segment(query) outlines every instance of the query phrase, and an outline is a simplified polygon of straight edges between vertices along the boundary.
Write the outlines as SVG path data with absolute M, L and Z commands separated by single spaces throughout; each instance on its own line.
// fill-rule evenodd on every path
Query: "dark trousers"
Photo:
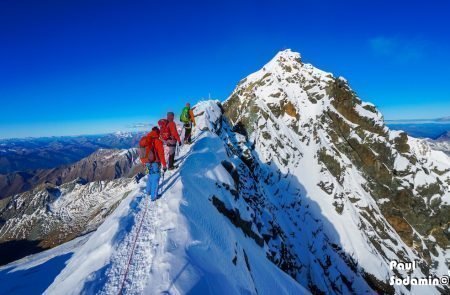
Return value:
M 174 165 L 175 153 L 171 154 L 169 154 L 168 161 L 168 168 L 171 169 L 175 166 Z
M 184 142 L 187 143 L 191 143 L 191 138 L 192 124 L 190 121 L 189 123 L 185 123 L 184 126 L 185 131 Z

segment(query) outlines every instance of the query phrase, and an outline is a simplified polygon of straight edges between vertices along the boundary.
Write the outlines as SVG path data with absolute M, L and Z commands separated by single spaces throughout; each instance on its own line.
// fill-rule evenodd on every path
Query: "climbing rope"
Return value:
M 147 199 L 146 206 L 144 213 L 139 224 L 139 225 L 133 244 L 129 258 L 127 264 L 123 279 L 118 294 L 122 294 L 122 292 L 128 273 L 131 262 L 134 252 L 137 243 L 137 239 L 140 233 L 143 222 L 145 218 L 146 214 L 148 210 L 149 197 L 144 197 Z

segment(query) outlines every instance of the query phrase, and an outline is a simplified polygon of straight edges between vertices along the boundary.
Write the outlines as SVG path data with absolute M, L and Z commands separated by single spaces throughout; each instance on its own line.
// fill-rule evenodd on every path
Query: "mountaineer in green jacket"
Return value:
M 185 130 L 184 141 L 185 144 L 191 144 L 192 126 L 196 127 L 195 117 L 193 111 L 194 110 L 190 108 L 190 103 L 186 103 L 186 105 L 183 109 L 180 116 L 180 121 L 184 124 L 183 126 Z

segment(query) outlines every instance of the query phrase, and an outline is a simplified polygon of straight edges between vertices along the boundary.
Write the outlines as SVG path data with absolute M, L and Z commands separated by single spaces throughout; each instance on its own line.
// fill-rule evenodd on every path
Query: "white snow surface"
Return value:
M 28 256 L 4 266 L 0 267 L 0 294 L 22 294 L 26 295 L 33 294 L 42 294 L 51 283 L 65 265 L 66 261 L 68 261 L 75 250 L 83 245 L 90 236 L 90 234 L 75 239 L 71 241 L 51 249 L 40 253 Z
M 165 177 L 163 184 L 164 195 L 154 203 L 142 195 L 143 181 L 136 188 L 89 238 L 84 244 L 77 249 L 64 268 L 45 292 L 45 294 L 79 294 L 83 293 L 116 294 L 122 291 L 127 294 L 239 294 L 272 294 L 275 290 L 281 294 L 301 294 L 308 293 L 302 286 L 268 260 L 265 251 L 220 213 L 211 203 L 210 199 L 216 191 L 216 182 L 232 184 L 231 177 L 220 162 L 228 158 L 222 139 L 204 127 L 212 128 L 220 115 L 220 110 L 215 102 L 204 102 L 197 106 L 196 113 L 204 112 L 198 119 L 197 139 L 193 145 L 182 147 L 179 157 L 181 162 L 179 170 Z M 125 271 L 135 237 L 141 220 L 143 221 L 137 240 L 136 247 L 131 258 L 128 273 L 125 280 Z

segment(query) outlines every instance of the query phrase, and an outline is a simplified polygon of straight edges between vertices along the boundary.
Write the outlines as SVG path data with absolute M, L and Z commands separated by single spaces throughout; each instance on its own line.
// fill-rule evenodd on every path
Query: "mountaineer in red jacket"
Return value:
M 152 200 L 156 200 L 158 197 L 159 184 L 161 171 L 161 164 L 164 172 L 166 169 L 166 162 L 164 154 L 164 149 L 162 141 L 160 139 L 160 131 L 158 127 L 153 127 L 151 132 L 142 138 L 141 139 L 139 145 L 141 149 L 145 149 L 144 155 L 141 156 L 141 162 L 146 165 L 149 172 L 146 188 L 146 192 Z
M 168 157 L 168 169 L 170 170 L 174 169 L 174 164 L 175 152 L 177 143 L 181 146 L 181 140 L 178 132 L 177 127 L 174 121 L 174 112 L 167 112 L 167 119 L 162 119 L 158 121 L 158 125 L 160 126 L 161 130 L 161 137 L 164 143 L 166 156 Z

